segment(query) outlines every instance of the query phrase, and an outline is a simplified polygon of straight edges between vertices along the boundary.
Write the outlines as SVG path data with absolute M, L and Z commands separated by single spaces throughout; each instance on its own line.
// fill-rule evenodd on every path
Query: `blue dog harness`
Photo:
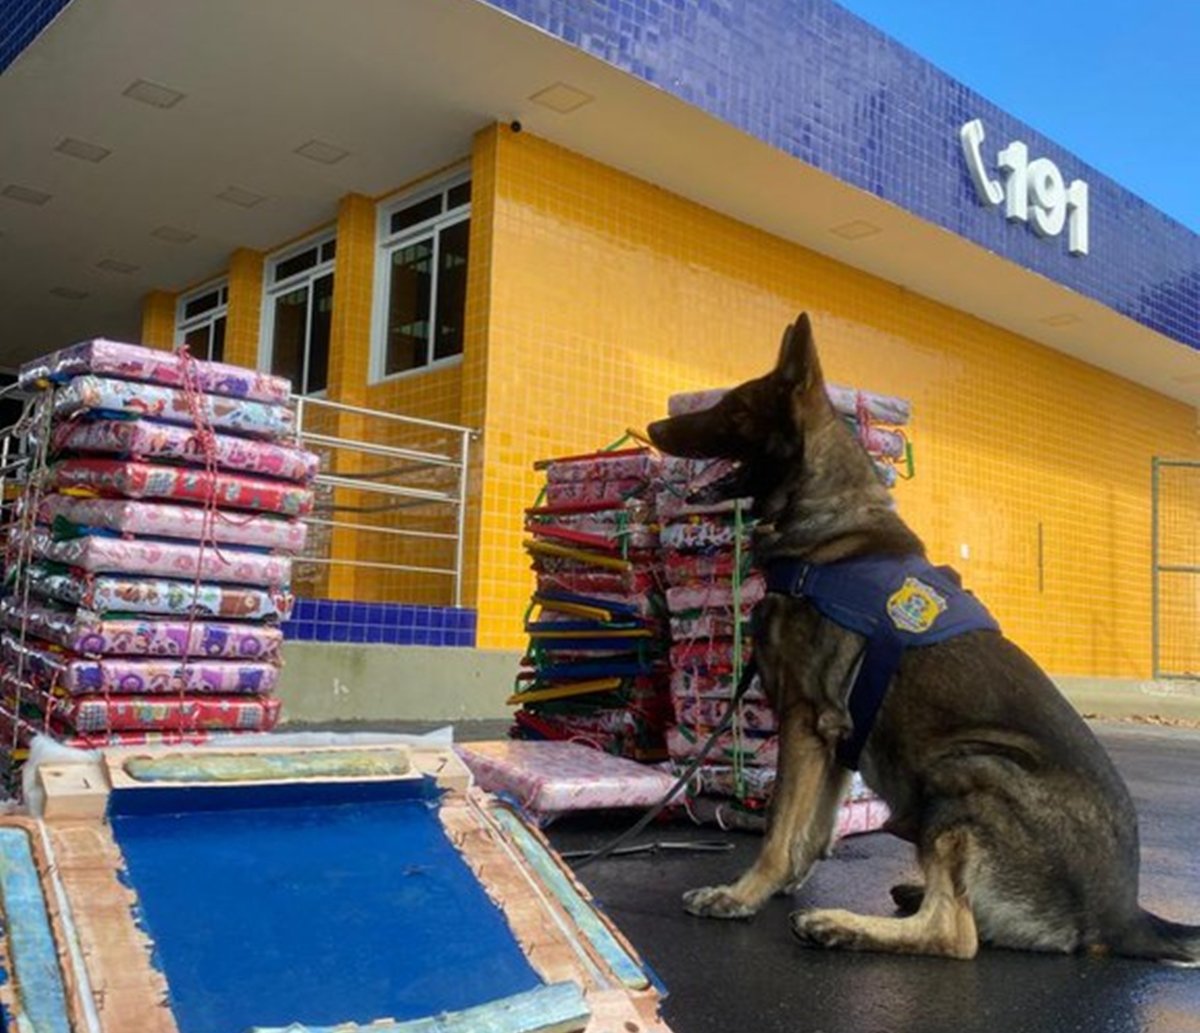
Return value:
M 936 644 L 969 631 L 984 630 L 998 631 L 1000 627 L 984 606 L 962 586 L 958 573 L 948 566 L 936 567 L 921 556 L 874 556 L 821 565 L 792 560 L 775 561 L 766 570 L 767 591 L 807 599 L 822 616 L 866 638 L 865 650 L 847 704 L 852 721 L 852 732 L 839 742 L 836 753 L 839 763 L 852 771 L 858 768 L 860 755 L 905 649 Z

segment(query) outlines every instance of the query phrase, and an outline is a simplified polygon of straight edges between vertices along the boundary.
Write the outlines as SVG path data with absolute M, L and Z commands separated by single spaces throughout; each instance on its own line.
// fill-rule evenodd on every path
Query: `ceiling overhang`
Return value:
M 8 365 L 89 336 L 138 337 L 141 298 L 152 289 L 179 290 L 220 272 L 238 246 L 268 250 L 334 218 L 339 198 L 350 192 L 376 196 L 466 156 L 474 133 L 492 122 L 519 119 L 528 131 L 737 219 L 1193 405 L 1200 404 L 1200 362 L 1193 350 L 1064 287 L 824 173 L 535 28 L 474 0 L 356 0 L 352 11 L 324 0 L 206 0 L 201 4 L 169 0 L 75 0 L 0 79 L 7 148 L 1 187 L 13 185 L 50 196 L 41 204 L 0 195 L 0 303 L 7 318 L 0 365 Z M 165 107 L 125 95 L 139 81 L 183 94 Z M 163 227 L 195 234 L 187 243 L 163 239 Z M 66 139 L 86 145 L 81 156 L 60 150 Z

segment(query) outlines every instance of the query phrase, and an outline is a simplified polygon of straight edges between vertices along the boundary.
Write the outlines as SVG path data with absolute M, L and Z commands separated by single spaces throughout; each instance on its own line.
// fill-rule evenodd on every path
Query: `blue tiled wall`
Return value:
M 702 109 L 801 160 L 1071 288 L 1193 348 L 1200 348 L 1200 237 L 830 0 L 487 0 L 482 0 Z M 988 156 L 1013 139 L 1024 139 L 1032 157 L 1050 157 L 1068 180 L 1082 178 L 1090 185 L 1090 255 L 1069 256 L 1062 237 L 1040 239 L 1023 224 L 1009 224 L 999 211 L 978 205 L 961 153 L 958 132 L 963 123 L 977 117 L 984 120 Z
M 0 0 L 0 72 L 4 71 L 71 0 Z
M 470 609 L 406 604 L 372 603 L 322 599 L 298 598 L 291 619 L 282 626 L 286 638 L 301 641 L 402 645 L 455 646 L 475 646 L 476 612 Z

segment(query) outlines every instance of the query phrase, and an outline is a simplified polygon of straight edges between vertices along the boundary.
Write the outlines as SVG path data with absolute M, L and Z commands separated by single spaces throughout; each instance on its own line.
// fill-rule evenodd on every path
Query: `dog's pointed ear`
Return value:
M 825 385 L 814 340 L 810 321 L 807 313 L 801 313 L 794 324 L 788 327 L 785 333 L 776 371 L 791 386 L 806 392 Z

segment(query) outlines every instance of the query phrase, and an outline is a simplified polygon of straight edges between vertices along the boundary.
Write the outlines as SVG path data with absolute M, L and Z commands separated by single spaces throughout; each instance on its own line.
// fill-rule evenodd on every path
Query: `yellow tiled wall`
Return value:
M 176 315 L 176 294 L 161 290 L 154 290 L 144 296 L 142 303 L 142 328 L 140 342 L 147 346 L 167 350 L 174 346 L 174 339 Z
M 1017 642 L 1057 675 L 1146 676 L 1150 661 L 1150 472 L 1152 455 L 1197 456 L 1196 412 L 1181 403 L 737 222 L 534 137 L 499 128 L 480 138 L 495 179 L 491 227 L 485 399 L 486 446 L 480 522 L 479 639 L 481 646 L 516 646 L 532 582 L 521 547 L 521 510 L 539 490 L 535 459 L 607 445 L 621 430 L 663 415 L 670 393 L 737 382 L 770 368 L 783 327 L 802 309 L 811 314 L 829 380 L 911 399 L 917 477 L 895 491 L 901 512 L 925 539 L 934 560 L 955 564 Z

